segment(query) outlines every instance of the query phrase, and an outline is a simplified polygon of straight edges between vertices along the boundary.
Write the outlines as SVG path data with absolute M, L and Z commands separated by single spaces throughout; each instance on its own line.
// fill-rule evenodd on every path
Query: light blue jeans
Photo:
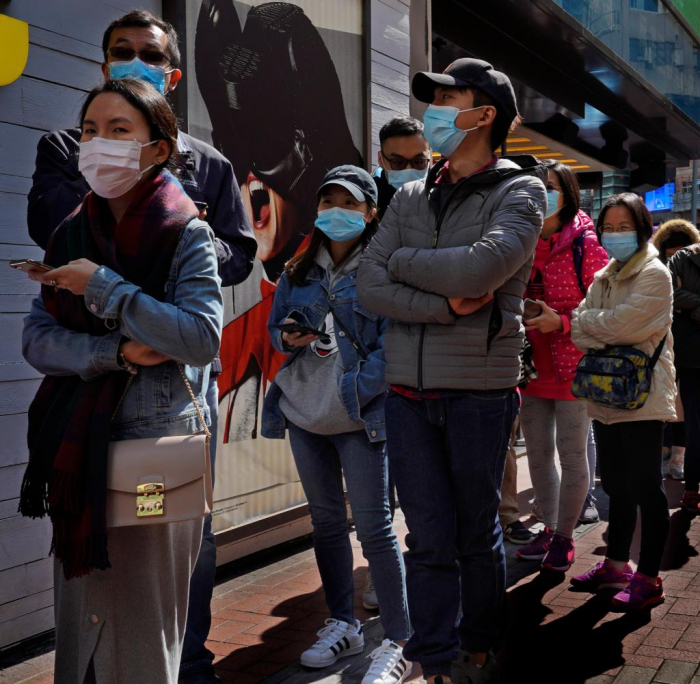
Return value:
M 350 541 L 342 479 L 344 475 L 359 541 L 372 573 L 386 638 L 396 641 L 409 639 L 410 631 L 403 557 L 392 525 L 388 496 L 388 470 L 385 442 L 370 443 L 364 430 L 327 436 L 313 434 L 288 422 L 289 434 L 294 458 L 309 505 L 313 527 L 314 548 L 328 607 L 332 618 L 350 623 L 354 621 L 353 555 Z

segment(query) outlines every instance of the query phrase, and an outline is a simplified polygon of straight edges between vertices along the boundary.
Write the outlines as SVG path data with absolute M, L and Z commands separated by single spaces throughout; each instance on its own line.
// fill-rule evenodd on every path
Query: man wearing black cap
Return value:
M 495 155 L 518 115 L 514 91 L 508 78 L 480 59 L 459 59 L 441 74 L 417 73 L 412 84 L 414 97 L 430 104 L 424 116 L 425 136 L 431 148 L 444 156 L 423 181 L 408 184 L 395 194 L 377 233 L 364 254 L 358 276 L 358 297 L 368 309 L 392 319 L 385 336 L 386 376 L 391 387 L 386 404 L 387 445 L 396 484 L 409 529 L 406 561 L 410 611 L 414 634 L 404 650 L 407 659 L 420 662 L 428 681 L 438 684 L 453 679 L 481 684 L 494 681 L 496 664 L 491 650 L 498 648 L 503 630 L 505 595 L 505 560 L 498 508 L 513 407 L 512 394 L 519 378 L 519 354 L 522 343 L 522 298 L 546 207 L 545 168 L 531 156 L 500 160 Z M 454 627 L 460 595 L 463 614 L 458 630 Z

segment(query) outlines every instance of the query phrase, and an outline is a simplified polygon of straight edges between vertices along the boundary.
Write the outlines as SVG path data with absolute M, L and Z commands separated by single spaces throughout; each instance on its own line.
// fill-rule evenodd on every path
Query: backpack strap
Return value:
M 660 357 L 662 350 L 667 338 L 668 332 L 662 339 L 655 350 L 650 360 L 649 367 L 650 370 L 653 370 Z
M 575 237 L 572 243 L 573 258 L 574 266 L 580 290 L 586 296 L 587 289 L 584 284 L 582 275 L 584 254 L 584 243 L 586 230 L 583 230 Z

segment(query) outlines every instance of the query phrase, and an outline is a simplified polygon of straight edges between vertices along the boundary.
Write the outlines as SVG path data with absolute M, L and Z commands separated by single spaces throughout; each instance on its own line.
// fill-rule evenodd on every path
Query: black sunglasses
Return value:
M 161 51 L 154 49 L 148 49 L 137 51 L 132 48 L 127 47 L 113 46 L 106 51 L 113 61 L 131 61 L 137 56 L 145 63 L 153 65 L 162 66 L 170 63 L 170 59 Z
M 420 157 L 416 157 L 410 160 L 400 157 L 396 158 L 388 157 L 381 152 L 382 156 L 388 163 L 392 170 L 404 170 L 410 165 L 413 169 L 420 170 L 425 170 L 428 166 L 430 162 L 430 158 Z

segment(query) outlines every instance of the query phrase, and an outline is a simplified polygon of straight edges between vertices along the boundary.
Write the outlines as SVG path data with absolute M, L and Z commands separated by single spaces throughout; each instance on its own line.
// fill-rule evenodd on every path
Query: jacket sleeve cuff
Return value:
M 564 334 L 569 334 L 571 330 L 571 321 L 569 316 L 565 315 L 561 315 L 560 318 L 561 318 L 563 327 L 561 332 Z
M 119 282 L 123 282 L 123 278 L 113 271 L 105 266 L 100 266 L 93 274 L 87 284 L 84 296 L 85 305 L 91 313 L 101 318 L 106 318 L 104 312 L 107 306 L 110 295 Z
M 98 374 L 100 375 L 117 370 L 122 370 L 118 363 L 118 353 L 122 338 L 121 331 L 116 331 L 102 336 L 97 344 L 93 353 L 93 364 Z

